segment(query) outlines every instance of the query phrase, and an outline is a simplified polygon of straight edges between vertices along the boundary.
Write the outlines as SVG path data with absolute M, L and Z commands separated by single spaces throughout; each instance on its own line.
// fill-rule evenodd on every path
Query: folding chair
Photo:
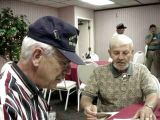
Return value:
M 89 80 L 90 76 L 93 72 L 93 70 L 99 65 L 95 63 L 89 63 L 91 64 L 82 65 L 78 65 L 77 74 L 78 72 L 78 88 L 79 86 L 78 93 L 78 105 L 77 109 L 79 112 L 80 101 L 80 97 L 81 93 L 84 89 L 86 85 L 86 81 Z
M 61 102 L 62 100 L 62 96 L 61 91 L 67 91 L 67 93 L 65 105 L 65 112 L 67 110 L 69 95 L 70 95 L 75 92 L 77 91 L 77 86 L 75 81 L 65 80 L 64 78 L 64 80 L 57 84 L 56 88 L 55 89 L 51 89 L 49 90 L 49 94 L 47 102 L 49 105 L 50 101 L 50 100 L 52 92 L 56 91 L 57 89 L 59 92 Z M 44 94 L 44 98 L 46 98 L 46 94 Z
M 133 59 L 133 63 L 139 63 L 144 64 L 145 60 L 145 56 L 144 52 L 140 51 L 138 51 L 134 54 Z

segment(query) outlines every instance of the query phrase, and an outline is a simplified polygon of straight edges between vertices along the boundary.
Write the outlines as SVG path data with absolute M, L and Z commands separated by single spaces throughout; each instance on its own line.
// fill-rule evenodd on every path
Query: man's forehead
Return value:
M 115 48 L 113 49 L 117 48 L 130 47 L 132 45 L 130 44 L 115 44 L 117 45 L 112 45 L 112 48 Z
M 125 44 L 123 45 L 115 45 L 111 47 L 112 52 L 113 51 L 122 50 L 132 50 L 132 48 L 130 44 Z

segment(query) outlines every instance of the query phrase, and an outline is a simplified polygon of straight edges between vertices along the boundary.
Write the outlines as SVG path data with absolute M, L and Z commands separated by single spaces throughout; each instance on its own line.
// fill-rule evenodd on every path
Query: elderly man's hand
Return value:
M 146 106 L 142 107 L 141 109 L 137 111 L 133 118 L 134 119 L 147 120 L 156 120 L 156 116 L 154 114 L 152 109 Z
M 86 119 L 89 120 L 97 120 L 97 106 L 93 105 L 89 105 L 91 106 L 87 106 L 84 110 L 84 114 L 86 115 Z

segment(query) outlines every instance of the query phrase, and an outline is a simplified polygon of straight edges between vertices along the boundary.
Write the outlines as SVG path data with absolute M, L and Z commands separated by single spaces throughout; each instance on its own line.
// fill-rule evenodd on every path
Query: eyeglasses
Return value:
M 70 63 L 70 61 L 69 60 L 65 60 L 61 58 L 59 59 L 56 58 L 58 63 L 62 66 L 66 68 Z
M 63 57 L 65 56 L 56 49 L 54 49 L 55 51 L 53 54 L 54 57 L 60 65 L 61 66 L 64 68 L 68 68 L 68 66 L 69 66 L 71 61 L 65 57 Z M 44 51 L 45 53 L 45 49 L 44 48 L 40 48 Z
M 64 70 L 65 72 L 66 70 L 68 74 L 70 71 L 71 66 L 70 65 L 71 61 L 65 57 L 59 52 L 56 54 L 55 53 L 55 58 L 59 64 Z

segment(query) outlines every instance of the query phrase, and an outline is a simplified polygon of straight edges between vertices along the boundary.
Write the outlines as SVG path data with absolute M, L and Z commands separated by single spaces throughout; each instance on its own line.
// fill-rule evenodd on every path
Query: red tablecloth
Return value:
M 77 65 L 73 63 L 71 63 L 71 70 L 70 74 L 66 75 L 65 79 L 67 80 L 76 81 L 78 85 L 77 71 Z M 99 65 L 104 65 L 108 63 L 107 61 L 94 61 Z
M 108 119 L 106 120 L 112 120 L 117 118 L 118 119 L 127 119 L 132 118 L 138 109 L 139 109 L 144 105 L 142 104 L 133 104 L 121 110 L 120 111 L 120 112 Z M 160 120 L 160 104 L 155 110 L 154 112 L 157 118 L 157 120 Z
M 78 84 L 77 71 L 77 65 L 73 63 L 71 63 L 71 69 L 70 74 L 67 74 L 65 78 L 67 80 L 76 81 Z

